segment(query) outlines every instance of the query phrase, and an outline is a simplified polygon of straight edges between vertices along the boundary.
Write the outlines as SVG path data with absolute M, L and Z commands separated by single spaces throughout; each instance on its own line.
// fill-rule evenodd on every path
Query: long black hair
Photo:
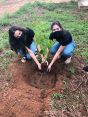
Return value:
M 20 27 L 14 26 L 12 26 L 9 30 L 9 41 L 11 49 L 17 53 L 18 49 L 22 49 L 25 54 L 26 52 L 26 48 L 25 50 L 24 42 L 23 41 L 25 40 L 23 40 L 26 29 Z M 22 31 L 22 35 L 21 38 L 17 39 L 16 38 L 14 35 L 14 34 L 16 30 L 18 30 Z
M 34 34 L 33 30 L 32 30 L 28 28 L 24 29 L 26 28 L 22 28 L 17 26 L 12 26 L 9 30 L 9 41 L 11 49 L 17 53 L 18 49 L 22 49 L 23 53 L 26 54 L 26 50 L 25 45 L 26 47 L 29 42 L 31 44 L 33 40 Z M 15 39 L 17 38 L 15 37 L 14 34 L 16 30 L 22 31 L 22 34 L 20 38 L 19 39 Z

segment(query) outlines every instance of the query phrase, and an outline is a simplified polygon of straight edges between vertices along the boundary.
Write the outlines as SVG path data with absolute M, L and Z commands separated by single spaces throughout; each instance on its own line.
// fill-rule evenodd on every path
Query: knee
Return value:
M 37 50 L 37 48 L 34 42 L 35 41 L 33 41 L 30 46 L 29 49 L 30 47 L 30 51 L 31 50 L 35 53 Z
M 34 53 L 38 52 L 37 51 L 37 50 L 36 46 L 32 47 L 29 49 Z
M 55 54 L 55 50 L 51 48 L 50 51 L 50 52 L 53 56 Z
M 65 51 L 64 50 L 63 54 L 65 57 L 69 57 L 72 56 L 73 52 Z
M 31 55 L 30 57 L 29 52 L 28 54 L 27 52 L 26 57 L 28 60 L 31 59 Z

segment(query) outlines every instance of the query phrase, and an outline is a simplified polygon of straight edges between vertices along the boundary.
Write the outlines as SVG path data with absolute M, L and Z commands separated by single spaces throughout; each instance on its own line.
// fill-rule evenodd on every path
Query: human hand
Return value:
M 39 63 L 38 65 L 38 69 L 41 70 L 41 64 Z
M 51 65 L 50 63 L 47 69 L 48 72 L 52 71 L 51 70 Z

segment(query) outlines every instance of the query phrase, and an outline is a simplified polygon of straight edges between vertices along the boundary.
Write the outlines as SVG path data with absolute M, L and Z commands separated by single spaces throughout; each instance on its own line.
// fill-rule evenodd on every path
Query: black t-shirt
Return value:
M 35 35 L 33 30 L 29 28 L 28 27 L 25 31 L 24 33 L 23 31 L 23 35 L 22 39 L 23 37 L 23 42 L 25 46 L 30 46 L 33 40 L 34 36 Z
M 72 42 L 72 37 L 70 33 L 68 32 L 70 31 L 63 30 L 61 31 L 52 32 L 49 37 L 49 39 L 54 40 L 52 39 L 56 39 L 62 46 L 66 46 L 67 45 L 71 42 Z

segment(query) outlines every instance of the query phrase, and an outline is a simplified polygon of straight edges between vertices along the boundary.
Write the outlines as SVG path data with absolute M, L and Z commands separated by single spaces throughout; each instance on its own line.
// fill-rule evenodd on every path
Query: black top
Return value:
M 30 46 L 33 40 L 34 35 L 34 31 L 32 29 L 28 28 L 20 30 L 21 32 L 22 30 L 22 34 L 20 38 L 18 39 L 15 38 L 13 33 L 12 30 L 14 30 L 14 27 L 11 27 L 9 30 L 9 42 L 12 50 L 16 52 L 16 54 L 18 49 L 22 49 L 23 53 L 26 54 L 26 50 L 25 46 Z
M 71 42 L 72 42 L 72 38 L 71 34 L 67 31 L 65 30 L 60 31 L 52 32 L 49 37 L 49 39 L 52 39 L 50 40 L 56 39 L 62 46 L 66 46 L 67 45 Z

